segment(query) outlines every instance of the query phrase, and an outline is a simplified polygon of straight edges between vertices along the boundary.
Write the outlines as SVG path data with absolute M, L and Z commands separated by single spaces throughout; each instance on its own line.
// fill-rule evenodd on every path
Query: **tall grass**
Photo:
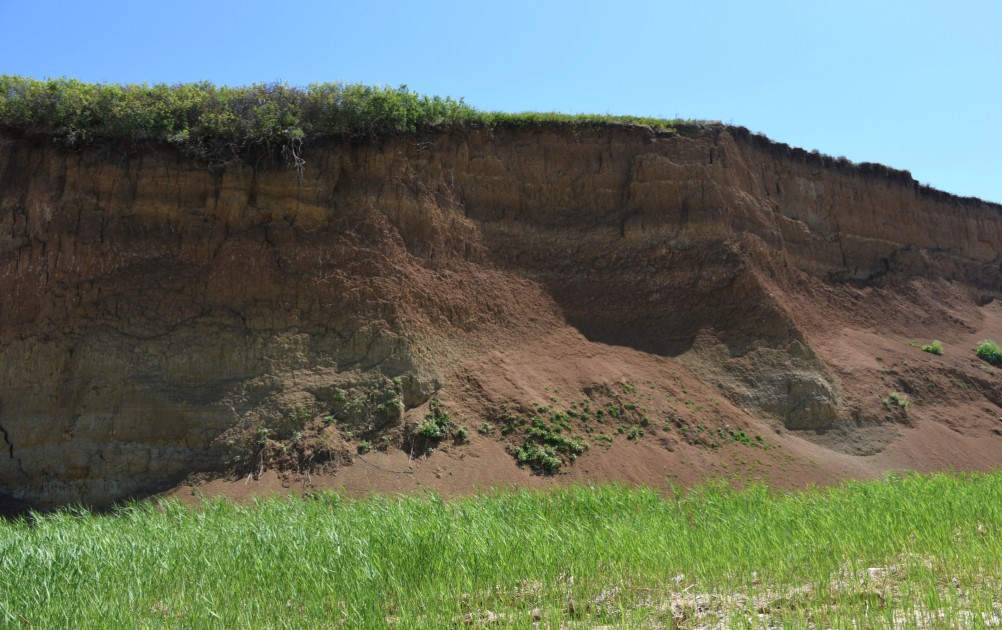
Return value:
M 106 516 L 73 510 L 0 525 L 0 626 L 106 627 L 444 627 L 464 623 L 527 627 L 537 620 L 545 627 L 605 624 L 763 624 L 845 626 L 865 619 L 864 625 L 983 625 L 999 618 L 1002 577 L 1002 474 L 939 475 L 902 477 L 793 494 L 776 494 L 760 486 L 737 492 L 723 485 L 707 485 L 665 500 L 653 491 L 609 486 L 572 488 L 545 492 L 507 491 L 448 501 L 435 496 L 351 500 L 327 493 L 304 499 L 263 500 L 247 507 L 212 500 L 193 510 L 173 502 L 132 504 Z

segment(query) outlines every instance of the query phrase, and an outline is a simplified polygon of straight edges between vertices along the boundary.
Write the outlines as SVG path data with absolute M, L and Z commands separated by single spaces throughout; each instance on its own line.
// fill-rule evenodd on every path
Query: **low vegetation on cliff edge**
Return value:
M 76 509 L 0 524 L 0 626 L 31 627 L 372 627 L 592 627 L 597 624 L 621 627 L 992 627 L 1002 622 L 1002 474 L 906 476 L 791 494 L 778 494 L 759 485 L 739 492 L 719 483 L 663 497 L 651 490 L 616 487 L 576 487 L 546 492 L 509 491 L 447 501 L 435 496 L 353 500 L 330 494 L 258 501 L 245 507 L 214 500 L 192 509 L 171 501 L 135 503 L 103 516 Z
M 37 80 L 13 75 L 0 75 L 0 130 L 17 135 L 51 139 L 70 147 L 98 142 L 170 145 L 188 156 L 212 163 L 267 156 L 295 166 L 299 164 L 302 143 L 327 138 L 364 139 L 399 133 L 411 133 L 436 126 L 495 126 L 552 123 L 580 125 L 605 124 L 638 124 L 671 131 L 680 121 L 638 117 L 533 113 L 512 114 L 480 111 L 459 99 L 421 95 L 407 88 L 338 83 L 314 83 L 304 89 L 281 83 L 256 84 L 243 87 L 216 86 L 207 82 L 169 85 L 92 84 L 70 79 Z

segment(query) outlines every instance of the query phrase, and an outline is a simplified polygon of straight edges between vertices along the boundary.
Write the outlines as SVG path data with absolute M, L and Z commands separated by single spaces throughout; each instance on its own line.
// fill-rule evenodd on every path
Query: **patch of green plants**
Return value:
M 902 410 L 906 410 L 910 404 L 910 400 L 906 395 L 896 391 L 892 391 L 888 396 L 882 399 L 883 404 L 890 409 L 896 407 Z
M 489 419 L 497 423 L 501 435 L 510 438 L 509 451 L 522 463 L 535 460 L 534 469 L 544 472 L 557 469 L 556 463 L 542 456 L 559 457 L 565 466 L 581 453 L 579 446 L 587 444 L 586 438 L 609 447 L 618 435 L 635 442 L 648 434 L 657 435 L 663 423 L 666 431 L 673 429 L 667 421 L 674 422 L 682 431 L 682 438 L 691 443 L 717 447 L 733 439 L 723 428 L 717 428 L 710 432 L 701 422 L 700 436 L 672 411 L 660 420 L 651 416 L 656 410 L 636 401 L 644 395 L 637 395 L 638 386 L 628 380 L 597 385 L 585 391 L 586 399 L 569 402 L 565 410 L 555 405 L 534 404 L 523 414 L 513 412 L 508 404 L 501 404 L 490 412 Z M 719 412 L 719 401 L 713 401 L 713 408 L 708 410 L 708 419 Z M 512 436 L 519 436 L 535 445 L 529 448 Z M 703 407 L 687 400 L 689 406 L 697 410 Z
M 974 350 L 977 357 L 993 365 L 1002 365 L 1002 350 L 996 342 L 989 339 L 980 341 Z
M 330 395 L 329 405 L 321 417 L 325 425 L 337 423 L 342 434 L 348 432 L 370 433 L 399 422 L 404 411 L 400 379 L 385 379 L 379 381 L 357 384 L 347 389 L 334 388 Z
M 308 407 L 299 406 L 287 412 L 287 420 L 290 425 L 295 426 L 300 426 L 311 419 L 313 416 L 313 412 Z
M 551 474 L 556 472 L 566 463 L 571 463 L 589 448 L 588 442 L 579 437 L 570 437 L 562 433 L 570 428 L 559 423 L 545 421 L 541 418 L 535 417 L 525 433 L 523 445 L 510 448 L 519 464 L 526 465 L 538 472 Z
M 571 416 L 569 413 L 557 411 L 551 411 L 548 416 L 548 422 L 556 432 L 571 431 Z M 533 425 L 538 424 L 538 418 L 534 418 Z
M 42 81 L 14 75 L 0 75 L 0 129 L 9 134 L 51 140 L 73 148 L 90 144 L 140 145 L 149 144 L 174 148 L 185 155 L 212 164 L 262 157 L 295 167 L 301 174 L 305 164 L 302 154 L 303 146 L 329 138 L 363 140 L 448 126 L 501 128 L 547 125 L 586 127 L 617 125 L 640 125 L 671 133 L 681 124 L 701 124 L 696 122 L 622 116 L 580 115 L 535 112 L 514 114 L 479 111 L 459 99 L 420 95 L 407 88 L 340 83 L 315 83 L 303 88 L 277 82 L 238 87 L 216 86 L 207 82 L 180 84 L 94 84 L 63 78 Z
M 256 441 L 258 446 L 262 446 L 266 443 L 269 438 L 270 434 L 270 429 L 264 426 L 259 426 L 256 431 Z
M 493 112 L 478 112 L 473 119 L 491 127 L 519 127 L 549 125 L 562 125 L 578 127 L 601 127 L 616 125 L 642 126 L 664 132 L 672 132 L 682 125 L 698 126 L 706 122 L 695 120 L 667 119 L 648 117 L 602 115 L 596 114 L 568 114 L 557 112 L 527 112 L 515 113 Z
M 484 422 L 478 429 L 478 434 L 486 436 L 492 434 L 494 430 L 494 425 L 489 422 Z
M 741 430 L 737 431 L 731 430 L 730 435 L 733 440 L 742 444 L 746 446 L 751 446 L 752 440 L 745 431 Z
M 511 411 L 507 405 L 501 405 L 490 414 L 492 419 L 501 424 L 501 434 L 505 436 L 519 435 L 522 443 L 514 442 L 508 444 L 508 451 L 520 465 L 524 465 L 539 473 L 550 474 L 558 472 L 562 466 L 571 463 L 588 449 L 588 443 L 582 437 L 572 435 L 575 413 L 571 408 L 566 411 L 552 410 L 547 407 L 537 406 L 536 411 L 540 413 L 528 419 Z M 481 427 L 480 432 L 485 435 L 493 431 L 493 424 L 485 423 Z
M 415 430 L 415 434 L 430 441 L 439 441 L 448 436 L 452 422 L 447 411 L 438 400 L 433 398 L 429 404 L 429 410 L 425 417 L 424 422 Z
M 551 474 L 555 473 L 559 470 L 563 463 L 555 447 L 544 445 L 529 441 L 526 441 L 522 446 L 513 448 L 513 453 L 518 463 L 529 467 L 538 472 Z
M 938 340 L 934 340 L 929 344 L 920 346 L 923 351 L 938 355 L 942 355 L 943 353 L 942 343 Z
M 601 434 L 594 436 L 595 441 L 607 447 L 611 447 L 614 442 L 614 437 L 606 434 Z

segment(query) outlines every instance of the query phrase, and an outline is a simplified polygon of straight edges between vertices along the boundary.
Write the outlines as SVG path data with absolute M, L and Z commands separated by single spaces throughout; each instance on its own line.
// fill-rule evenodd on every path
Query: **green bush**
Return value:
M 934 354 L 939 355 L 943 354 L 942 344 L 939 340 L 935 340 L 930 344 L 921 346 L 921 350 Z
M 992 340 L 982 340 L 975 349 L 975 352 L 978 357 L 993 365 L 998 365 L 1002 364 L 1002 350 L 996 342 Z

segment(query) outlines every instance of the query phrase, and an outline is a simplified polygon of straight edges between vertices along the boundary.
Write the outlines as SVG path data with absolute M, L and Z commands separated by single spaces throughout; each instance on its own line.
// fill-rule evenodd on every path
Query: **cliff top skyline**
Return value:
M 228 86 L 281 80 L 298 87 L 326 80 L 409 87 L 421 93 L 462 98 L 482 111 L 546 111 L 715 120 L 746 127 L 784 143 L 860 162 L 876 162 L 911 171 L 918 181 L 958 195 L 1002 202 L 1001 160 L 995 147 L 1002 141 L 1002 124 L 997 116 L 1002 68 L 1002 42 L 990 31 L 1002 18 L 1002 5 L 976 0 L 964 0 L 948 11 L 930 2 L 887 1 L 877 6 L 856 0 L 834 5 L 773 0 L 755 4 L 722 0 L 704 3 L 632 2 L 613 8 L 602 2 L 513 3 L 479 6 L 455 2 L 375 2 L 349 6 L 307 1 L 290 10 L 261 2 L 137 4 L 113 0 L 85 5 L 0 3 L 0 22 L 14 26 L 0 44 L 4 72 L 38 78 L 70 77 L 91 82 L 130 83 L 171 83 L 206 80 Z

